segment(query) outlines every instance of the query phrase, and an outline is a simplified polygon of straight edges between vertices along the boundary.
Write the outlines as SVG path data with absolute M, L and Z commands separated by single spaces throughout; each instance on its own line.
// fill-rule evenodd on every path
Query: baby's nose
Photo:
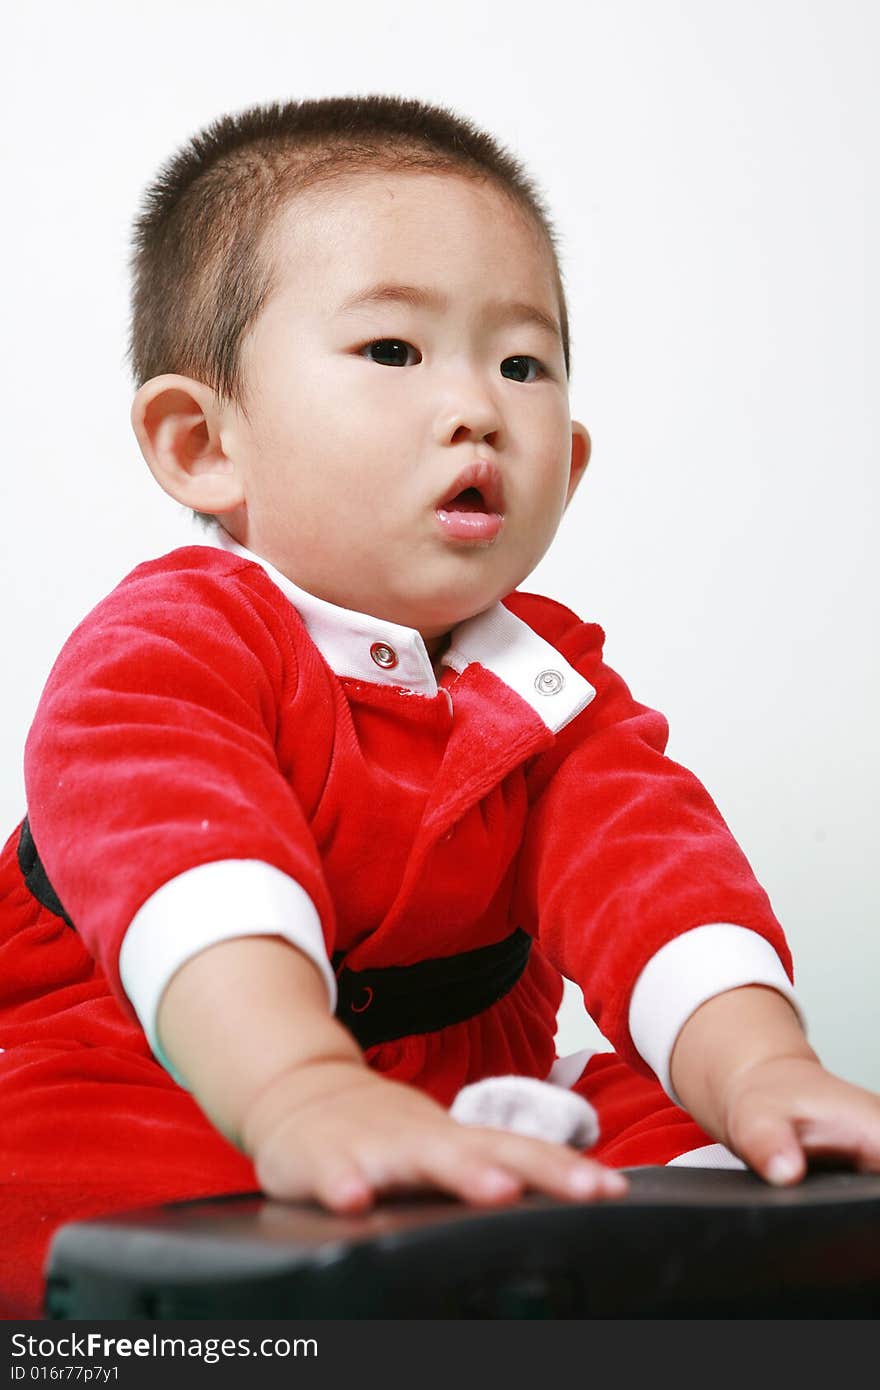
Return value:
M 463 389 L 456 394 L 454 404 L 448 405 L 441 415 L 439 428 L 441 443 L 457 443 L 467 440 L 495 442 L 494 436 L 500 431 L 502 422 L 500 409 L 488 391 L 474 385 L 470 390 Z

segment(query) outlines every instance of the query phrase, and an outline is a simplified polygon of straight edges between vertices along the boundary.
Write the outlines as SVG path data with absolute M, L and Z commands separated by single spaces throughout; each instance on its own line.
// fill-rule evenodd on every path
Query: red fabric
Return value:
M 673 1104 L 655 1079 L 633 1072 L 615 1053 L 598 1053 L 589 1060 L 583 1074 L 571 1089 L 584 1097 L 596 1110 L 600 1126 L 599 1139 L 589 1155 L 611 1167 L 622 1168 L 665 1164 L 674 1158 L 714 1142 L 685 1111 Z
M 792 958 L 767 896 L 706 789 L 691 772 L 665 755 L 669 727 L 663 715 L 635 701 L 624 681 L 602 659 L 603 630 L 583 623 L 556 604 L 554 629 L 542 631 L 597 690 L 595 701 L 557 737 L 555 749 L 533 765 L 528 778 L 530 813 L 519 858 L 520 895 L 516 900 L 517 919 L 537 935 L 549 959 L 567 977 L 581 984 L 587 1011 L 631 1067 L 652 1074 L 630 1041 L 628 1023 L 631 991 L 642 969 L 661 946 L 691 928 L 714 922 L 732 923 L 766 936 L 792 978 Z M 547 611 L 547 600 L 517 595 L 518 611 L 531 622 Z
M 583 987 L 590 1012 L 624 1059 L 592 1063 L 580 1084 L 600 1112 L 602 1154 L 612 1163 L 660 1162 L 709 1141 L 666 1097 L 632 1047 L 627 1026 L 628 997 L 646 959 L 675 935 L 703 922 L 730 921 L 759 931 L 791 966 L 779 923 L 711 799 L 694 776 L 665 757 L 666 721 L 639 703 L 602 659 L 603 631 L 548 599 L 516 593 L 505 603 L 558 649 L 598 689 L 595 701 L 555 738 L 521 697 L 478 663 L 443 677 L 454 701 L 336 677 L 312 643 L 296 611 L 259 566 L 214 548 L 188 547 L 136 568 L 76 629 L 53 667 L 26 744 L 25 771 L 30 827 L 49 880 L 77 930 L 38 904 L 21 878 L 15 831 L 0 856 L 0 1238 L 5 1316 L 38 1316 L 42 1263 L 52 1229 L 65 1220 L 137 1205 L 254 1188 L 252 1166 L 214 1131 L 193 1102 L 155 1062 L 118 980 L 118 949 L 134 913 L 163 883 L 199 863 L 238 858 L 265 860 L 301 883 L 319 909 L 328 951 L 342 950 L 351 969 L 410 963 L 490 944 L 522 925 L 538 938 L 528 968 L 510 994 L 476 1019 L 370 1049 L 369 1064 L 449 1102 L 465 1083 L 506 1071 L 544 1078 L 552 1065 L 562 969 Z

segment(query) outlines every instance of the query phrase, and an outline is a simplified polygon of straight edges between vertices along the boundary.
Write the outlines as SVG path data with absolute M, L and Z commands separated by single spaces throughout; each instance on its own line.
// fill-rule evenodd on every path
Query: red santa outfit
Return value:
M 438 682 L 420 633 L 316 599 L 221 533 L 215 543 L 186 547 L 137 567 L 74 631 L 50 674 L 25 749 L 27 814 L 0 857 L 0 1103 L 3 1115 L 0 1307 L 7 1317 L 39 1317 L 42 1263 L 50 1234 L 62 1222 L 129 1206 L 257 1189 L 252 1163 L 217 1133 L 162 1059 L 154 1027 L 161 991 L 182 962 L 215 941 L 251 934 L 283 936 L 314 959 L 326 980 L 330 1005 L 360 1039 L 372 1068 L 423 1088 L 447 1106 L 466 1084 L 503 1073 L 546 1079 L 556 1061 L 554 1038 L 564 975 L 581 986 L 587 1009 L 613 1047 L 562 1077 L 597 1108 L 601 1131 L 595 1155 L 616 1166 L 669 1162 L 711 1141 L 674 1102 L 668 1064 L 679 1028 L 702 1001 L 736 985 L 762 982 L 792 998 L 790 954 L 768 900 L 707 792 L 691 773 L 664 755 L 668 730 L 663 716 L 639 703 L 602 658 L 604 632 L 548 598 L 517 592 L 454 630 Z

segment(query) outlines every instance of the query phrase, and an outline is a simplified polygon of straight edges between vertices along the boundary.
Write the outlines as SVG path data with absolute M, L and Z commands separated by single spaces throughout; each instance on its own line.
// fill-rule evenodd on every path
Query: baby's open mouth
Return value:
M 444 504 L 444 509 L 448 512 L 487 512 L 491 510 L 486 504 L 480 491 L 474 487 L 468 487 Z
M 486 544 L 492 542 L 500 532 L 504 523 L 501 472 L 495 464 L 485 460 L 481 460 L 466 468 L 455 480 L 445 498 L 436 504 L 435 515 L 446 536 L 456 541 Z

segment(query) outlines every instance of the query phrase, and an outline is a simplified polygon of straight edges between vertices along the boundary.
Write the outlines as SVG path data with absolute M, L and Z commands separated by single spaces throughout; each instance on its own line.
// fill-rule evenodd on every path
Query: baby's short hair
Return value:
M 131 324 L 129 358 L 136 386 L 161 373 L 179 373 L 198 379 L 244 410 L 240 344 L 270 294 L 274 266 L 261 249 L 273 220 L 295 195 L 347 174 L 367 171 L 455 173 L 492 183 L 526 213 L 546 238 L 555 269 L 566 372 L 571 371 L 568 318 L 557 249 L 557 236 L 540 193 L 517 159 L 473 123 L 443 107 L 397 96 L 375 94 L 272 103 L 221 117 L 193 137 L 162 168 L 146 192 L 133 228 Z

